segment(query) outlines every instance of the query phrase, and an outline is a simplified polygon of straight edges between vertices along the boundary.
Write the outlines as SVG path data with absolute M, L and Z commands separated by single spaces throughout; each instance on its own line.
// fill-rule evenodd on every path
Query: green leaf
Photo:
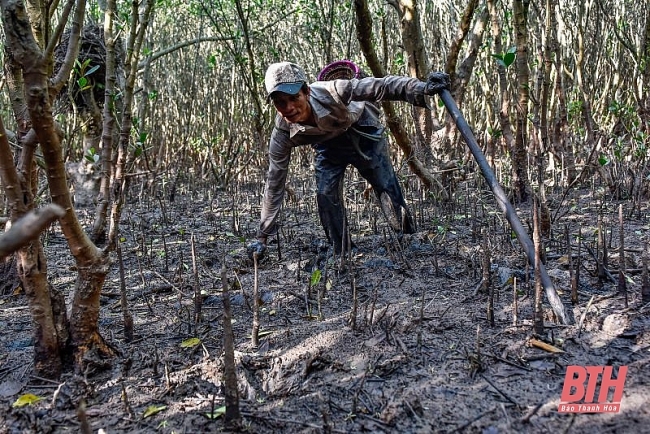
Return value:
M 86 77 L 82 77 L 77 80 L 78 87 L 79 86 L 82 90 L 85 89 L 88 83 L 88 79 Z
M 13 408 L 22 407 L 34 404 L 42 399 L 41 397 L 31 394 L 27 394 L 21 395 L 12 405 Z
M 514 55 L 516 54 L 512 53 L 509 52 L 505 54 L 503 58 L 503 63 L 504 63 L 506 67 L 511 65 L 514 61 L 516 56 Z
M 84 77 L 90 75 L 99 69 L 100 67 L 99 65 L 95 65 L 86 72 L 85 71 Z
M 146 418 L 156 414 L 166 409 L 168 407 L 164 405 L 149 405 L 145 410 L 143 414 L 143 418 Z
M 216 419 L 220 417 L 225 414 L 226 410 L 226 406 L 222 406 L 222 407 L 217 408 L 212 412 L 205 413 L 205 416 L 210 419 Z
M 312 273 L 310 279 L 310 286 L 315 286 L 320 282 L 322 275 L 322 273 L 320 269 L 315 269 Z
M 193 337 L 195 338 L 190 338 L 185 340 L 180 344 L 181 348 L 192 348 L 200 344 L 201 340 L 199 338 Z
M 604 155 L 600 155 L 598 159 L 600 166 L 605 166 L 609 164 L 610 162 L 608 158 Z

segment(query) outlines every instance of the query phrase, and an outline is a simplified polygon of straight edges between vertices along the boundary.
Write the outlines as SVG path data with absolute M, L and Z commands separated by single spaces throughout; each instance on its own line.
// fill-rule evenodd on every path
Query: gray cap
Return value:
M 266 72 L 265 79 L 265 85 L 268 96 L 277 91 L 293 95 L 297 94 L 301 88 L 307 81 L 306 74 L 297 64 L 289 62 L 281 62 L 279 63 L 275 63 L 269 66 Z

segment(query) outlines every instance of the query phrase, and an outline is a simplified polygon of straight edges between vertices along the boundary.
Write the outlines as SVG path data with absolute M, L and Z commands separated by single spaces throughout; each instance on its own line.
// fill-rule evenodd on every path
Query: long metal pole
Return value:
M 515 210 L 508 200 L 504 191 L 498 182 L 479 146 L 470 127 L 465 120 L 448 90 L 442 90 L 439 95 L 460 132 L 464 138 L 478 165 L 493 193 L 499 206 L 516 235 L 526 254 L 530 263 L 534 268 L 535 260 L 535 250 L 534 245 L 520 221 Z M 557 293 L 551 280 L 543 264 L 540 264 L 540 270 L 541 281 L 550 304 L 562 324 L 570 324 L 563 304 Z

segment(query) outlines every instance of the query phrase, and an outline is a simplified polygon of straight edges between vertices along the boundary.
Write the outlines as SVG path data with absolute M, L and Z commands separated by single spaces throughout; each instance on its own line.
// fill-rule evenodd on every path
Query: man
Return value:
M 449 86 L 449 75 L 442 73 L 431 73 L 426 82 L 414 78 L 395 76 L 340 79 L 329 81 L 317 81 L 309 85 L 304 70 L 294 63 L 283 62 L 270 65 L 265 76 L 266 91 L 277 112 L 269 146 L 269 166 L 257 239 L 248 245 L 247 249 L 251 258 L 255 253 L 259 259 L 265 254 L 268 237 L 276 232 L 276 222 L 283 198 L 292 148 L 310 143 L 316 152 L 315 158 L 318 213 L 327 237 L 337 254 L 348 247 L 344 209 L 341 197 L 341 185 L 347 165 L 353 165 L 372 187 L 392 229 L 399 233 L 413 233 L 415 228 L 387 152 L 387 143 L 384 133 L 385 128 L 379 120 L 379 111 L 373 103 L 385 100 L 405 101 L 420 107 L 428 107 L 426 97 L 437 93 Z

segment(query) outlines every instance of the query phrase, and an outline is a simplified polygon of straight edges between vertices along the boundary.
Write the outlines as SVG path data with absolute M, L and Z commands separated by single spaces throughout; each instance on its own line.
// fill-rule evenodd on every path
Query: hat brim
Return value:
M 276 92 L 280 92 L 292 95 L 296 95 L 300 90 L 304 84 L 304 82 L 296 82 L 292 83 L 283 83 L 279 84 L 272 89 L 267 98 L 270 99 L 272 94 Z

